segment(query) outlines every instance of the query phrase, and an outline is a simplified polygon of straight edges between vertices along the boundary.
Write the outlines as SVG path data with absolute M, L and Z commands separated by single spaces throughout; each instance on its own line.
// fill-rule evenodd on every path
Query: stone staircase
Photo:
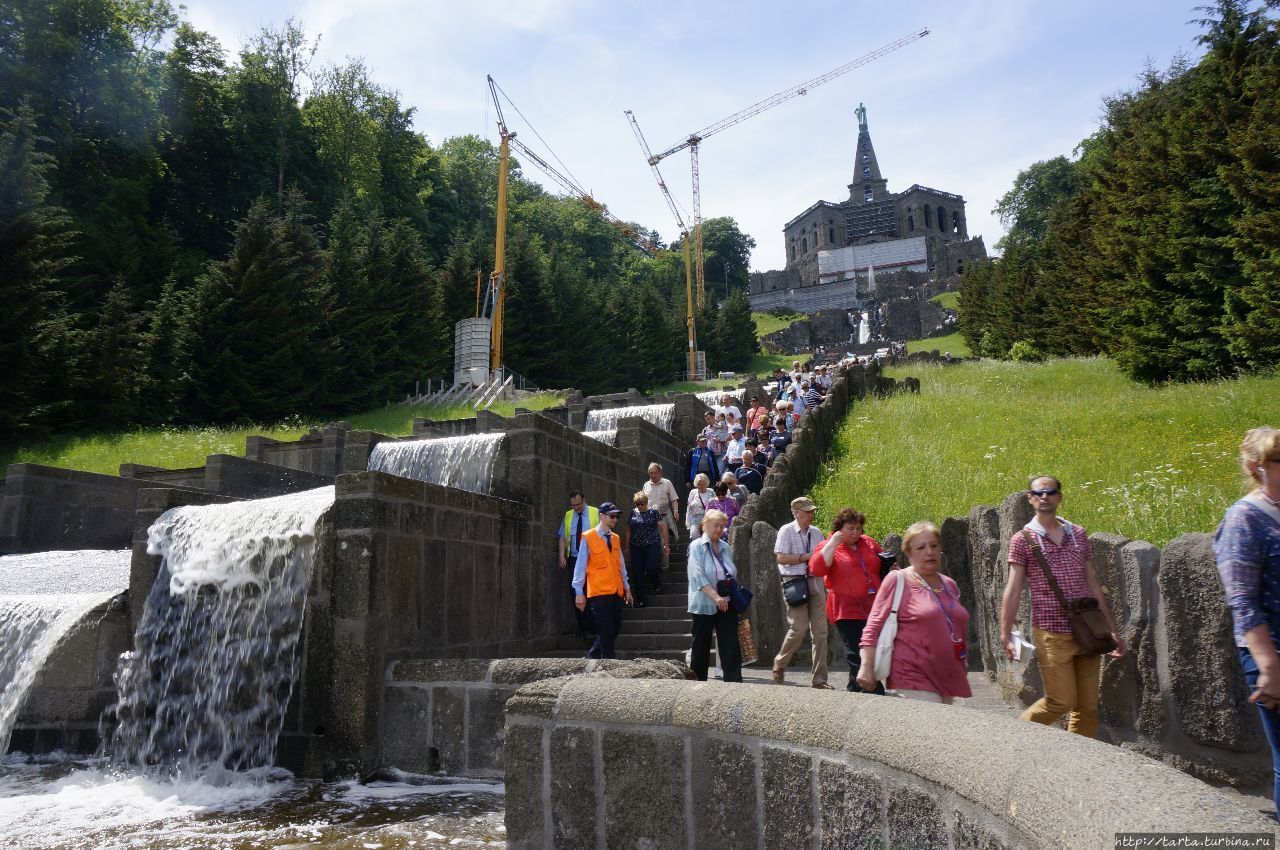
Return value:
M 646 608 L 624 608 L 620 631 L 615 646 L 618 659 L 657 658 L 683 662 L 687 651 L 692 645 L 691 619 L 688 613 L 687 576 L 687 540 L 682 539 L 670 556 L 668 568 L 663 572 L 662 594 L 648 594 Z M 592 642 L 572 636 L 561 636 L 552 651 L 543 654 L 547 657 L 584 657 Z

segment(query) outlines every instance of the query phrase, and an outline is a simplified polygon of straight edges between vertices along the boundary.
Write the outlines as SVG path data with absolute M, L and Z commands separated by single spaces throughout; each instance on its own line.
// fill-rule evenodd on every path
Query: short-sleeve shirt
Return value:
M 651 507 L 665 513 L 669 510 L 672 503 L 678 504 L 678 495 L 671 481 L 663 477 L 656 485 L 650 479 L 644 483 L 642 490 L 649 498 Z
M 806 531 L 801 531 L 796 520 L 779 528 L 774 547 L 775 554 L 803 555 L 812 554 L 825 540 L 823 533 L 817 528 L 811 525 Z M 803 562 L 795 564 L 778 564 L 779 573 L 784 576 L 804 575 L 807 570 L 807 558 Z
M 1267 624 L 1273 640 L 1280 647 L 1280 523 L 1270 516 L 1253 494 L 1238 501 L 1229 508 L 1215 536 L 1214 547 L 1218 570 L 1224 586 L 1227 601 L 1232 613 L 1234 638 L 1238 646 L 1246 646 L 1243 634 L 1261 624 Z
M 1084 527 L 1062 520 L 1064 532 L 1061 544 L 1054 544 L 1034 519 L 1024 527 L 1035 535 L 1047 562 L 1067 602 L 1092 595 L 1085 576 L 1085 565 L 1094 555 Z M 1044 631 L 1070 635 L 1071 628 L 1063 607 L 1058 601 L 1033 552 L 1020 532 L 1011 539 L 1008 562 L 1024 566 L 1031 598 L 1033 626 Z

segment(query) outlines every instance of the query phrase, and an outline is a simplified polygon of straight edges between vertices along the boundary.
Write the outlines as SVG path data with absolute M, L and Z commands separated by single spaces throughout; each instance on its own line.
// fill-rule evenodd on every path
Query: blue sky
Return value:
M 363 56 L 378 83 L 399 92 L 403 104 L 417 108 L 416 127 L 434 142 L 471 132 L 497 140 L 484 75 L 491 74 L 584 186 L 621 218 L 638 221 L 670 239 L 676 229 L 622 113 L 632 108 L 655 152 L 758 100 L 845 63 L 924 26 L 931 35 L 702 142 L 701 157 L 703 216 L 732 215 L 757 242 L 752 269 L 780 268 L 784 264 L 781 225 L 818 199 L 838 201 L 847 197 L 857 133 L 854 109 L 863 102 L 882 171 L 892 192 L 918 183 L 965 196 L 970 234 L 984 236 L 989 250 L 1003 232 L 991 210 L 1022 167 L 1067 152 L 1097 127 L 1103 97 L 1131 88 L 1147 61 L 1165 69 L 1176 54 L 1198 55 L 1195 0 L 1086 0 L 1065 4 L 992 0 L 988 2 L 707 2 L 699 3 L 562 0 L 440 2 L 425 0 L 187 0 L 187 17 L 233 51 L 259 28 L 293 17 L 321 39 L 316 66 Z M 663 171 L 680 205 L 690 208 L 689 156 L 680 153 L 663 162 Z M 508 112 L 508 123 L 537 150 L 534 135 Z M 527 164 L 525 174 L 540 180 L 537 169 Z

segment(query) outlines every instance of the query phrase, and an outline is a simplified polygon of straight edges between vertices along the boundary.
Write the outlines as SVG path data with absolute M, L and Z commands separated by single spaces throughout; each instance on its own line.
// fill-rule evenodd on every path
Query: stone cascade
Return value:
M 627 417 L 640 417 L 669 432 L 672 430 L 675 408 L 674 404 L 658 404 L 587 411 L 584 431 L 616 430 L 621 419 Z
M 93 611 L 105 605 L 128 588 L 130 551 L 89 551 L 52 552 L 0 557 L 0 753 L 7 752 L 14 723 L 32 686 L 63 638 Z
M 373 449 L 368 462 L 368 469 L 478 493 L 488 493 L 492 491 L 494 460 L 506 436 L 500 432 L 421 440 L 379 442 Z
M 276 745 L 297 674 L 298 646 L 312 572 L 317 523 L 335 501 L 333 486 L 297 494 L 247 502 L 175 508 L 164 513 L 148 528 L 147 553 L 162 560 L 134 638 L 134 650 L 123 655 L 118 676 L 119 700 L 113 711 L 116 726 L 109 748 L 113 764 L 189 778 L 201 776 L 217 781 L 274 765 Z
M 741 408 L 744 406 L 744 390 L 738 389 L 739 390 L 708 391 L 695 394 L 698 399 L 711 409 L 719 406 L 724 395 L 728 395 L 734 400 L 734 404 Z

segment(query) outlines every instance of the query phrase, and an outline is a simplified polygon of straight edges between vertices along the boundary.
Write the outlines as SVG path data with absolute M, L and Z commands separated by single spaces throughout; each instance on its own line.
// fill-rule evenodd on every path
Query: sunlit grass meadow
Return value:
M 779 314 L 764 312 L 753 312 L 751 317 L 755 320 L 757 331 L 757 337 L 761 339 L 770 334 L 788 327 L 796 321 L 808 318 L 806 314 L 796 313 Z
M 971 353 L 967 344 L 959 333 L 953 333 L 948 335 L 916 340 L 908 340 L 906 344 L 908 353 L 937 350 L 941 353 L 949 352 L 955 357 L 968 357 Z
M 1054 474 L 1062 480 L 1065 494 L 1062 515 L 1095 531 L 1112 532 L 1162 545 L 1180 533 L 1213 531 L 1227 506 L 1244 493 L 1236 456 L 1245 429 L 1280 421 L 1280 376 L 1252 377 L 1215 383 L 1143 387 L 1124 378 L 1109 360 L 1074 359 L 1032 364 L 985 361 L 946 367 L 920 364 L 897 370 L 895 375 L 913 374 L 921 380 L 921 392 L 856 405 L 839 431 L 827 469 L 812 493 L 820 508 L 819 522 L 827 522 L 841 506 L 852 505 L 868 514 L 867 532 L 877 537 L 904 530 L 913 521 L 966 514 L 974 504 L 997 505 L 1006 495 L 1024 489 L 1031 474 Z
M 58 436 L 25 446 L 0 448 L 0 476 L 10 463 L 26 462 L 115 475 L 123 462 L 175 469 L 202 466 L 209 454 L 244 455 L 246 436 L 259 435 L 281 440 L 295 439 L 323 422 L 298 418 L 267 426 L 142 428 L 103 434 L 83 434 Z M 425 405 L 394 405 L 344 417 L 356 428 L 397 436 L 410 435 L 415 416 L 443 420 L 465 418 L 475 415 L 475 409 L 468 405 L 431 406 Z M 498 401 L 488 409 L 502 416 L 512 416 L 515 406 L 535 410 L 553 406 L 563 400 L 557 393 L 542 393 L 520 402 Z

